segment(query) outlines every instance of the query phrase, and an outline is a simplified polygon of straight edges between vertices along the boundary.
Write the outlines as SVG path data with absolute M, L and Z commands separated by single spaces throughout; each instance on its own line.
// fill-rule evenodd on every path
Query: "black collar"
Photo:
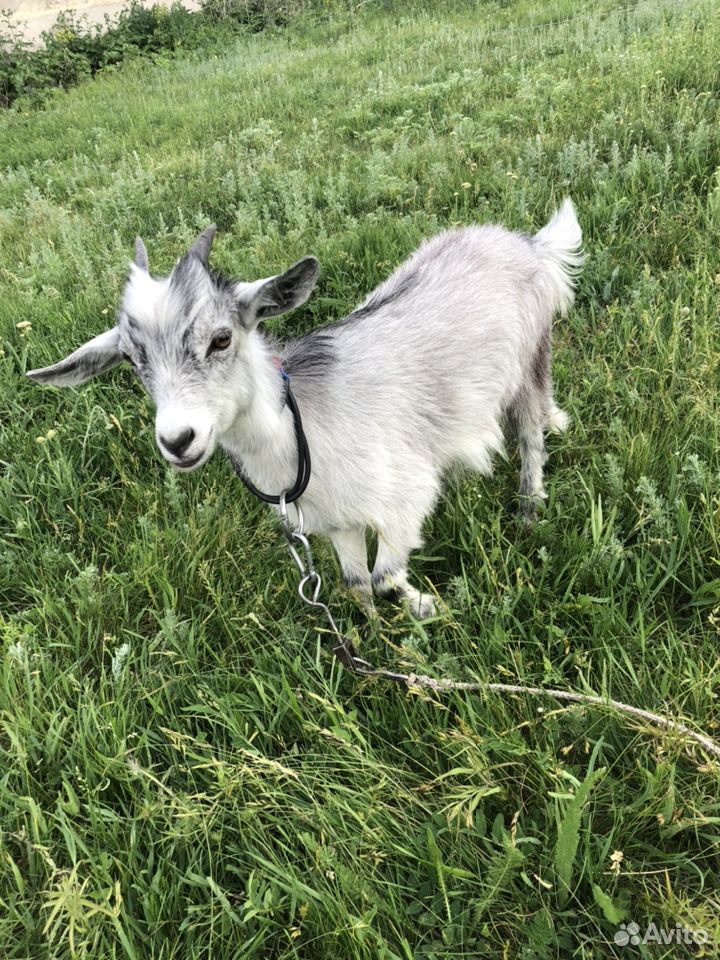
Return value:
M 311 460 L 306 438 L 298 405 L 290 386 L 290 378 L 281 363 L 279 368 L 285 384 L 285 397 L 283 406 L 287 405 L 290 409 L 293 416 L 298 457 L 298 468 L 295 481 L 291 489 L 285 491 L 285 503 L 291 503 L 297 500 L 305 491 L 309 482 L 311 473 Z M 259 490 L 247 477 L 241 463 L 228 453 L 228 455 L 234 470 L 237 475 L 252 494 L 262 501 L 276 505 L 280 505 L 280 496 L 267 494 Z

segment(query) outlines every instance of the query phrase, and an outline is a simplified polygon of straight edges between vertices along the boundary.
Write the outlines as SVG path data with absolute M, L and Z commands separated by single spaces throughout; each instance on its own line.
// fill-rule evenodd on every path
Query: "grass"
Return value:
M 341 316 L 426 236 L 449 224 L 489 219 L 533 231 L 567 192 L 575 199 L 590 254 L 574 310 L 555 327 L 557 399 L 575 418 L 570 433 L 552 441 L 548 511 L 530 532 L 506 513 L 516 487 L 516 460 L 499 463 L 494 478 L 453 481 L 429 526 L 414 576 L 436 582 L 449 610 L 429 624 L 416 624 L 386 605 L 380 625 L 368 626 L 341 592 L 330 548 L 316 544 L 326 595 L 345 628 L 361 635 L 362 653 L 378 663 L 462 678 L 507 679 L 598 692 L 670 715 L 720 737 L 720 423 L 718 295 L 720 291 L 720 17 L 707 0 L 634 4 L 519 1 L 514 3 L 371 10 L 238 40 L 224 52 L 151 66 L 136 64 L 54 97 L 43 111 L 0 116 L 0 366 L 0 637 L 0 950 L 5 958 L 213 958 L 587 958 L 631 955 L 612 940 L 621 923 L 706 931 L 706 957 L 720 944 L 718 768 L 684 743 L 602 711 L 496 696 L 411 694 L 338 672 L 295 592 L 295 576 L 271 515 L 248 497 L 219 456 L 198 475 L 178 477 L 154 451 L 151 406 L 123 369 L 79 391 L 43 391 L 23 378 L 110 324 L 136 232 L 146 237 L 153 271 L 162 272 L 210 219 L 220 224 L 214 263 L 244 279 L 268 274 L 313 251 L 324 265 L 318 290 L 306 307 L 273 325 L 284 335 Z M 634 947 L 633 956 L 696 957 L 699 947 L 675 944 Z

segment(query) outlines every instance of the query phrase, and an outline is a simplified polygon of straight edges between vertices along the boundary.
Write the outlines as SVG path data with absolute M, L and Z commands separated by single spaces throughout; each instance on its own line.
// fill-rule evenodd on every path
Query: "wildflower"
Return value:
M 118 647 L 114 653 L 111 664 L 111 671 L 114 679 L 117 681 L 121 675 L 124 664 L 130 652 L 131 648 L 129 643 L 126 642 L 119 647 Z
M 16 643 L 10 644 L 7 648 L 7 654 L 9 658 L 21 664 L 27 663 L 27 652 L 21 641 L 17 641 Z
M 47 441 L 46 440 L 45 436 L 40 436 L 36 437 L 36 443 L 41 444 L 45 443 Z
M 624 852 L 617 850 L 611 854 L 610 859 L 611 863 L 610 872 L 616 876 L 620 875 L 621 865 L 624 859 Z

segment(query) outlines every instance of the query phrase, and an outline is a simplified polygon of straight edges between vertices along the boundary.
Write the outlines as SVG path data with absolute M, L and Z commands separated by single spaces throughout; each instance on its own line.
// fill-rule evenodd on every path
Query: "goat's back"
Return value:
M 532 373 L 533 361 L 543 343 L 547 344 L 553 314 L 564 309 L 572 296 L 572 268 L 577 262 L 578 228 L 571 205 L 562 209 L 536 237 L 513 233 L 499 226 L 475 226 L 448 230 L 427 241 L 344 320 L 290 345 L 286 354 L 295 390 L 304 409 L 312 410 L 309 431 L 319 458 L 342 472 L 335 478 L 338 485 L 365 489 L 370 500 L 391 504 L 413 477 L 436 475 L 455 461 L 488 471 L 493 453 L 502 448 L 502 416 Z
M 467 381 L 482 392 L 485 404 L 492 407 L 516 390 L 556 312 L 565 308 L 572 295 L 572 281 L 558 254 L 541 234 L 536 238 L 510 232 L 496 225 L 448 230 L 427 241 L 339 325 L 322 330 L 337 360 L 337 373 L 361 393 L 371 386 L 389 403 L 402 392 L 438 401 L 463 391 Z

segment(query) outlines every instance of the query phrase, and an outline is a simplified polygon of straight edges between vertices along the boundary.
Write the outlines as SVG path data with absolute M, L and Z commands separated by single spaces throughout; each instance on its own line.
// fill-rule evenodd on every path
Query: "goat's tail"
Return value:
M 547 267 L 546 276 L 551 286 L 551 294 L 553 302 L 553 310 L 564 314 L 573 303 L 575 282 L 584 262 L 584 255 L 582 251 L 582 233 L 571 199 L 566 198 L 547 224 L 533 238 L 535 249 Z

